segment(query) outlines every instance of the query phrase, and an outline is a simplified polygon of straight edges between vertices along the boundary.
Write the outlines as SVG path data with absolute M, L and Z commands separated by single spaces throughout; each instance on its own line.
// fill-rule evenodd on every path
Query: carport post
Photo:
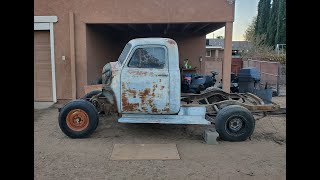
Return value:
M 70 52 L 71 70 L 71 86 L 72 98 L 73 100 L 76 99 L 76 75 L 75 51 L 75 40 L 74 23 L 74 14 L 73 12 L 69 12 L 69 26 L 70 32 L 69 30 L 70 42 Z
M 224 49 L 223 70 L 222 78 L 223 80 L 223 90 L 226 92 L 230 93 L 230 88 L 231 64 L 232 46 L 232 34 L 233 22 L 226 22 L 225 29 Z

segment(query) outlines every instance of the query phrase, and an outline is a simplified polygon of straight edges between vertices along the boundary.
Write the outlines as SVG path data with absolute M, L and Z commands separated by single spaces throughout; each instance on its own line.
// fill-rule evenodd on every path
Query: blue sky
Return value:
M 257 15 L 257 8 L 259 0 L 235 0 L 235 17 L 233 25 L 233 34 L 232 39 L 235 40 L 244 40 L 243 36 L 247 28 L 252 21 L 253 17 Z M 213 32 L 214 36 L 220 35 L 224 36 L 224 27 L 220 29 Z M 207 38 L 212 38 L 212 33 L 208 33 L 210 34 L 207 34 Z

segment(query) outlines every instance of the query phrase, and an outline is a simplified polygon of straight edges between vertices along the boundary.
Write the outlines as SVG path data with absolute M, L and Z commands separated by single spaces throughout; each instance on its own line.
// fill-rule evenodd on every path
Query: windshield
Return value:
M 118 59 L 118 61 L 121 65 L 123 63 L 130 50 L 132 45 L 129 43 L 127 43 L 123 50 Z

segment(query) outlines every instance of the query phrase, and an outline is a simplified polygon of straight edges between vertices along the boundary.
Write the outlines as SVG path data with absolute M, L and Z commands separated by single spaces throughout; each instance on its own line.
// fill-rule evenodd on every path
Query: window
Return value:
M 237 50 L 232 50 L 232 55 L 239 55 L 239 51 Z
M 119 57 L 118 60 L 120 63 L 121 65 L 123 63 L 126 57 L 130 50 L 132 45 L 129 43 L 127 43 Z
M 145 48 L 140 48 L 136 49 L 130 60 L 128 67 L 141 68 L 163 68 L 165 64 L 165 57 L 166 59 L 165 53 L 165 49 L 161 47 L 147 47 Z
M 206 57 L 211 57 L 211 50 L 207 50 L 206 53 Z

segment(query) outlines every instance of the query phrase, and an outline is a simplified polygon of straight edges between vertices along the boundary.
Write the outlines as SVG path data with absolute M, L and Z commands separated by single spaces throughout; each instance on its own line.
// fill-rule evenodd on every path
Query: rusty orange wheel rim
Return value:
M 66 119 L 67 125 L 68 127 L 74 131 L 81 131 L 85 129 L 88 126 L 89 122 L 89 118 L 86 112 L 80 109 L 74 109 L 69 112 Z

